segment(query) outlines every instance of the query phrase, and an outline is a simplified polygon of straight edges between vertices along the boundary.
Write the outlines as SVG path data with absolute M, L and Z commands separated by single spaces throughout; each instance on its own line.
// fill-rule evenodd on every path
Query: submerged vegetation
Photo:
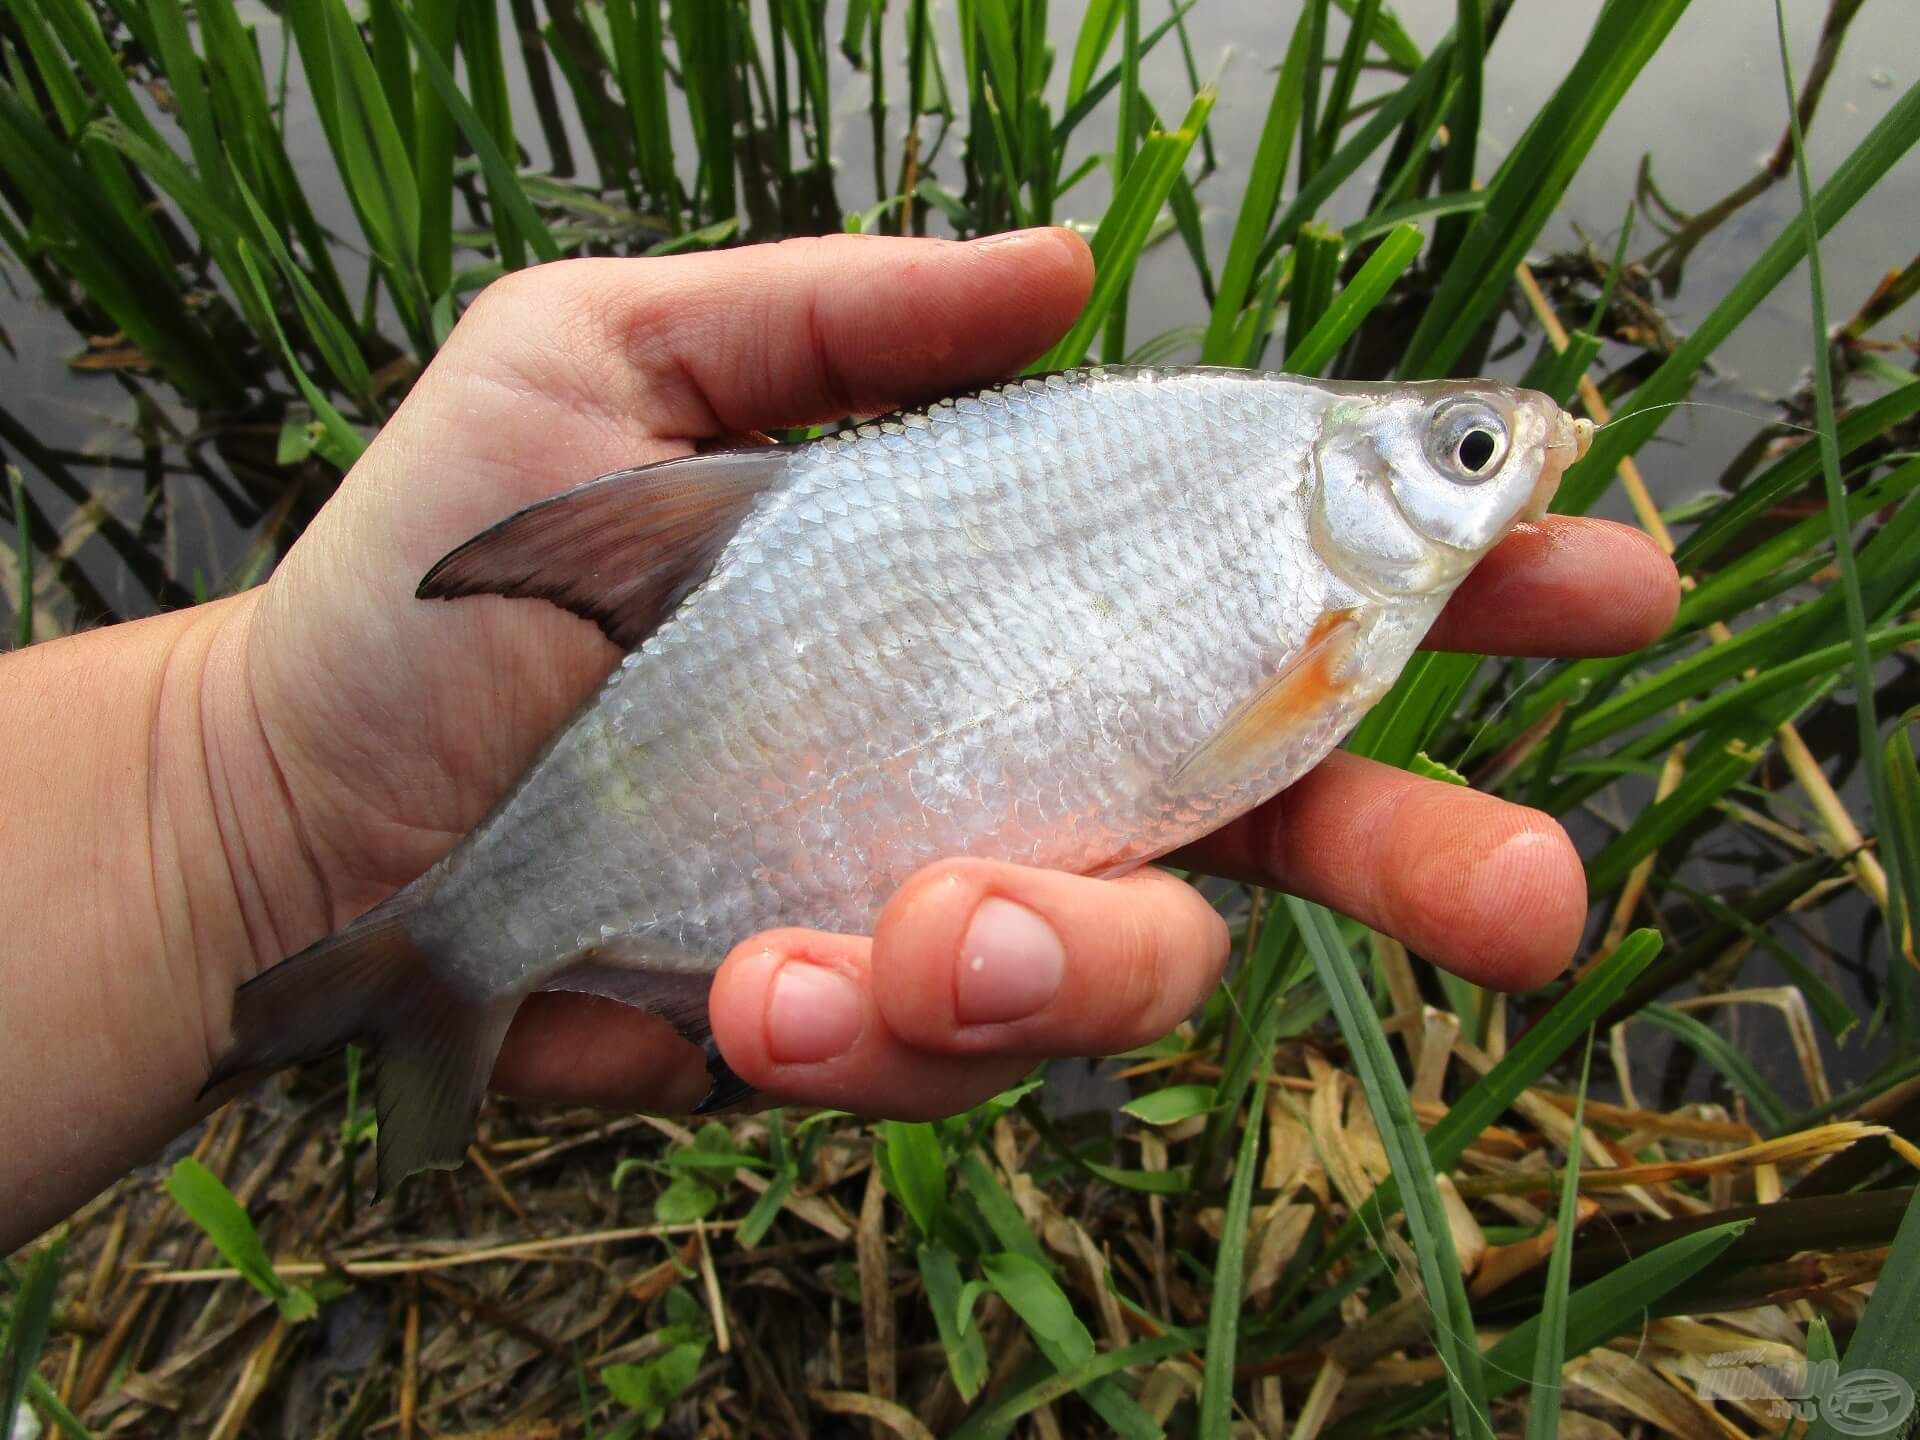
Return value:
M 1099 1099 L 1069 1114 L 1078 1069 L 937 1125 L 770 1112 L 703 1125 L 491 1105 L 468 1169 L 364 1208 L 371 1135 L 356 1062 L 314 1067 L 221 1110 L 177 1163 L 128 1179 L 0 1273 L 0 1437 L 22 1409 L 58 1433 L 631 1435 L 636 1434 L 1194 1434 L 1559 1433 L 1563 1408 L 1685 1435 L 1778 1430 L 1765 1398 L 1702 1400 L 1709 1357 L 1839 1358 L 1920 1379 L 1920 1221 L 1909 1216 L 1920 1126 L 1920 775 L 1905 713 L 1920 591 L 1920 383 L 1886 335 L 1920 268 L 1898 252 L 1829 332 L 1815 264 L 1810 394 L 1788 399 L 1704 497 L 1662 508 L 1634 467 L 1725 342 L 1920 139 L 1920 85 L 1905 91 L 1830 173 L 1808 176 L 1800 143 L 1861 0 L 1831 0 L 1817 51 L 1780 89 L 1781 144 L 1751 182 L 1691 217 L 1649 179 L 1616 249 L 1528 265 L 1567 187 L 1687 0 L 1610 0 L 1559 88 L 1503 152 L 1482 142 L 1502 81 L 1484 62 L 1516 0 L 1463 0 L 1446 37 L 1423 48 L 1378 0 L 1282 5 L 1264 116 L 1250 154 L 1230 153 L 1184 23 L 1195 0 L 1091 0 L 1070 15 L 1039 0 L 507 0 L 288 4 L 282 20 L 213 0 L 11 0 L 0 20 L 0 239 L 9 280 L 73 322 L 79 368 L 111 373 L 138 410 L 147 498 L 130 523 L 0 399 L 11 549 L 0 563 L 20 642 L 116 613 L 82 560 L 106 546 L 159 607 L 257 583 L 490 278 L 562 254 L 661 254 L 826 229 L 973 235 L 1031 223 L 1085 223 L 1099 271 L 1089 310 L 1039 367 L 1132 358 L 1420 379 L 1503 365 L 1605 424 L 1555 508 L 1621 503 L 1677 557 L 1689 589 L 1670 634 L 1640 655 L 1537 666 L 1422 655 L 1349 748 L 1545 807 L 1583 834 L 1597 921 L 1572 973 L 1525 998 L 1486 994 L 1315 905 L 1216 884 L 1237 941 L 1232 976 L 1201 1014 L 1157 1047 L 1097 1068 Z M 1720 220 L 1792 176 L 1804 199 L 1730 291 L 1684 336 L 1659 323 L 1657 290 Z M 251 539 L 239 564 L 184 580 L 168 558 L 174 507 L 212 500 Z M 1191 321 L 1162 335 L 1129 333 L 1129 285 L 1145 252 L 1191 257 Z M 1150 95 L 1141 60 L 1173 50 L 1190 83 Z M 872 175 L 835 165 L 857 126 Z M 1825 1067 L 1839 1054 L 1860 1083 L 1834 1094 Z M 1231 237 L 1211 245 L 1202 215 L 1225 208 Z

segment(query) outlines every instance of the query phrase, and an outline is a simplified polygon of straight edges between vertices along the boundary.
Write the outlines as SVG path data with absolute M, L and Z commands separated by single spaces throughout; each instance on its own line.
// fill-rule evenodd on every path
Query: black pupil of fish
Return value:
M 1486 430 L 1477 428 L 1469 431 L 1462 437 L 1458 449 L 1458 458 L 1463 468 L 1470 473 L 1477 473 L 1485 467 L 1492 457 L 1496 444 L 1495 437 Z

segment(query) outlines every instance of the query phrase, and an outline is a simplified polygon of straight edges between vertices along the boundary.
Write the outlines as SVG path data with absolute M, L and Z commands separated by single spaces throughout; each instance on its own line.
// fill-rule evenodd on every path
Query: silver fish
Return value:
M 712 972 L 736 942 L 775 925 L 867 932 L 888 895 L 924 862 L 968 854 L 1092 874 L 1117 874 L 1171 851 L 1267 799 L 1319 761 L 1389 687 L 1460 580 L 1518 518 L 1539 514 L 1592 431 L 1543 396 L 1490 383 L 1354 384 L 1226 370 L 1102 368 L 1016 381 L 800 444 L 696 456 L 606 476 L 514 514 L 442 559 L 421 582 L 420 597 L 539 596 L 593 619 L 629 653 L 488 817 L 430 870 L 376 909 L 238 990 L 233 1045 L 212 1081 L 310 1058 L 358 1037 L 377 1051 L 382 1185 L 421 1168 L 458 1165 L 502 1035 L 523 997 L 542 989 L 595 992 L 662 1014 L 708 1050 L 715 1106 L 745 1093 L 711 1044 L 705 1009 Z

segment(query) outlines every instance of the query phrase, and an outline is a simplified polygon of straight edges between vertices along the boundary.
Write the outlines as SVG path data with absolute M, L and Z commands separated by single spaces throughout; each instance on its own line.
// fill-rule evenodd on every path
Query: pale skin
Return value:
M 485 812 L 618 658 L 593 625 L 537 601 L 415 601 L 418 578 L 449 548 L 520 506 L 603 472 L 682 454 L 707 440 L 908 404 L 1014 373 L 1063 333 L 1085 300 L 1093 268 L 1083 243 L 1056 229 L 972 244 L 837 236 L 677 259 L 568 261 L 512 276 L 487 291 L 266 586 L 195 609 L 79 635 L 0 658 L 0 779 L 9 862 L 0 868 L 0 1254 L 26 1241 L 155 1151 L 208 1108 L 193 1099 L 225 1045 L 234 986 L 362 912 L 432 864 Z M 1109 881 L 965 860 L 930 866 L 892 898 L 872 938 L 785 930 L 747 939 L 722 964 L 710 1000 L 715 1037 L 735 1072 L 773 1099 L 911 1119 L 954 1112 L 992 1096 L 1048 1055 L 1110 1053 L 1150 1041 L 1184 1018 L 1219 979 L 1225 927 L 1193 889 L 1157 869 Z M 1573 956 L 1587 911 L 1579 857 L 1550 816 L 1339 754 L 1266 807 L 1174 858 L 1179 864 L 1284 888 L 1334 905 L 1480 984 L 1519 990 L 1551 978 Z M 1513 655 L 1621 654 L 1657 637 L 1678 603 L 1674 568 L 1644 535 L 1603 521 L 1553 520 L 1515 533 L 1467 580 L 1429 639 L 1434 647 Z M 684 1111 L 705 1092 L 700 1058 L 654 1018 L 590 996 L 536 996 L 521 1009 L 493 1074 L 503 1092 L 624 1109 Z

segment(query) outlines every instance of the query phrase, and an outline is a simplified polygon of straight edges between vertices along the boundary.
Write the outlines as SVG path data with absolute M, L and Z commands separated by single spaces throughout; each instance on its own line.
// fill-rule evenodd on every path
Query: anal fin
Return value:
M 1362 628 L 1352 609 L 1324 612 L 1301 647 L 1262 688 L 1231 712 L 1217 731 L 1180 762 L 1170 778 L 1173 785 L 1184 794 L 1213 793 L 1265 768 L 1268 758 L 1310 726 L 1352 685 L 1341 668 Z
M 631 968 L 592 958 L 577 963 L 547 983 L 542 989 L 595 995 L 665 1018 L 683 1038 L 702 1048 L 709 1079 L 709 1091 L 692 1113 L 705 1114 L 732 1107 L 752 1097 L 755 1090 L 732 1071 L 712 1038 L 708 1005 L 713 976 L 711 971 Z

